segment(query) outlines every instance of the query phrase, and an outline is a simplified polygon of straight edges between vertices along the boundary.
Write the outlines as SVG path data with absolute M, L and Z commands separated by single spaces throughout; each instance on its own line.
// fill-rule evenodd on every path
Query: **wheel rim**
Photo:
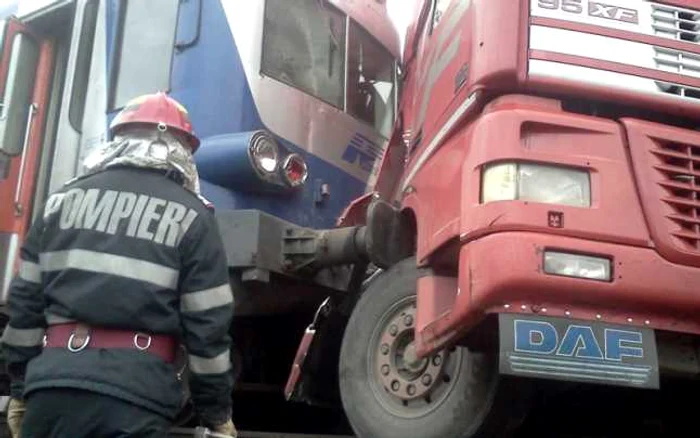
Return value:
M 412 418 L 423 416 L 434 410 L 444 401 L 454 388 L 458 377 L 457 373 L 463 359 L 462 349 L 442 350 L 427 358 L 419 359 L 415 356 L 414 329 L 416 318 L 416 297 L 407 297 L 391 306 L 381 317 L 371 338 L 368 348 L 368 368 L 372 390 L 377 400 L 386 410 L 399 417 Z

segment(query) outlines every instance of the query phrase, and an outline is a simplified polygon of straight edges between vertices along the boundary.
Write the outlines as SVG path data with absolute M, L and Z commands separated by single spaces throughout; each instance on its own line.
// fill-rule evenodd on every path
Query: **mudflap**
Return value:
M 303 390 L 303 380 L 302 374 L 304 370 L 304 365 L 315 338 L 317 329 L 322 322 L 327 318 L 331 311 L 331 299 L 327 298 L 319 307 L 316 312 L 312 323 L 307 327 L 298 347 L 293 364 L 285 387 L 284 393 L 286 400 L 291 400 L 299 398 L 303 398 L 302 394 Z
M 296 353 L 293 365 L 285 387 L 284 394 L 286 399 L 290 400 L 297 395 L 298 383 L 299 385 L 305 360 L 314 338 L 316 331 L 313 325 L 306 329 Z
M 659 368 L 655 334 L 651 328 L 613 325 L 596 321 L 581 321 L 565 318 L 510 314 L 504 313 L 499 315 L 500 352 L 499 369 L 502 374 L 527 377 L 654 389 L 659 389 Z

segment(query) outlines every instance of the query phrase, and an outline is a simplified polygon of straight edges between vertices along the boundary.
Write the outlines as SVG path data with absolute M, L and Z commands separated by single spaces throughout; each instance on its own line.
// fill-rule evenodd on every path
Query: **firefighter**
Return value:
M 164 437 L 183 405 L 183 385 L 188 383 L 192 402 L 202 424 L 220 434 L 237 435 L 231 417 L 232 378 L 229 348 L 233 300 L 227 270 L 226 257 L 213 213 L 205 206 L 199 193 L 199 181 L 192 156 L 199 145 L 184 107 L 163 92 L 140 97 L 128 103 L 109 127 L 113 138 L 86 160 L 84 175 L 71 181 L 48 198 L 21 248 L 18 274 L 12 281 L 8 303 L 10 319 L 2 338 L 11 379 L 11 399 L 8 409 L 8 423 L 13 437 Z M 186 382 L 180 382 L 174 361 L 180 345 L 187 353 L 190 374 Z

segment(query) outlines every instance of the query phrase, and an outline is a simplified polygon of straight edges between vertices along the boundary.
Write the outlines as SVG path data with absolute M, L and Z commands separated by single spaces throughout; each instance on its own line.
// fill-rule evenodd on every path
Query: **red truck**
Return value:
M 236 301 L 233 359 L 236 369 L 234 420 L 246 430 L 252 417 L 267 426 L 276 426 L 270 404 L 256 402 L 267 395 L 294 400 L 344 409 L 295 422 L 307 428 L 332 421 L 343 412 L 360 438 L 431 438 L 505 436 L 526 412 L 533 382 L 592 384 L 636 391 L 661 389 L 668 375 L 691 380 L 700 376 L 699 337 L 700 273 L 700 0 L 422 0 L 416 7 L 398 72 L 393 32 L 385 13 L 385 0 L 147 1 L 45 0 L 31 13 L 0 11 L 3 46 L 0 67 L 0 181 L 0 304 L 12 274 L 23 233 L 47 193 L 78 173 L 80 160 L 104 140 L 108 120 L 133 93 L 166 89 L 187 104 L 203 143 L 198 164 L 207 195 L 215 201 Z M 197 422 L 186 405 L 179 426 Z M 0 396 L 7 394 L 7 376 L 0 374 Z M 0 329 L 7 323 L 0 305 Z M 400 105 L 393 96 L 400 84 Z M 153 75 L 142 74 L 145 61 Z
M 339 222 L 342 227 L 362 227 L 370 260 L 379 268 L 362 292 L 345 329 L 339 361 L 339 386 L 344 408 L 358 437 L 456 437 L 501 436 L 527 391 L 511 384 L 544 379 L 657 390 L 667 376 L 697 379 L 700 292 L 700 0 L 441 0 L 421 2 L 409 30 L 403 59 L 402 92 L 397 122 L 384 157 L 374 192 L 352 203 Z M 313 324 L 297 359 L 310 361 L 322 324 Z

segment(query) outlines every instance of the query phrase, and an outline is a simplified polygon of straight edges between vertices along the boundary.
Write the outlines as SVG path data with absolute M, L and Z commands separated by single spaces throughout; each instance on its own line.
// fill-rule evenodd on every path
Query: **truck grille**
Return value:
M 664 190 L 665 194 L 660 201 L 670 207 L 665 216 L 669 222 L 669 230 L 676 246 L 691 252 L 700 252 L 700 145 L 692 145 L 658 141 L 656 149 L 651 151 L 657 162 L 653 166 L 660 176 L 658 183 Z
M 619 121 L 625 128 L 634 172 L 642 206 L 648 224 L 651 239 L 650 246 L 654 247 L 662 257 L 673 263 L 700 267 L 700 132 L 637 119 L 624 118 Z
M 656 182 L 661 188 L 662 215 L 666 220 L 672 243 L 677 249 L 687 253 L 700 254 L 700 144 L 693 144 L 657 139 L 650 151 L 655 162 L 651 163 L 660 178 Z M 700 11 L 659 4 L 652 4 L 652 26 L 656 36 L 693 43 L 700 44 Z M 700 78 L 700 55 L 685 51 L 656 46 L 654 59 L 658 69 L 672 73 L 696 78 Z M 664 92 L 689 98 L 700 99 L 700 89 L 677 84 L 656 82 Z
M 664 47 L 654 46 L 654 61 L 657 69 L 663 71 L 691 77 L 700 78 L 700 55 L 688 52 Z M 657 81 L 658 87 L 664 92 L 670 94 L 674 94 L 685 98 L 700 99 L 700 89 L 680 84 Z
M 652 4 L 652 24 L 655 34 L 659 36 L 677 40 L 693 42 L 697 43 L 700 42 L 700 12 L 677 7 L 657 4 Z
M 655 55 L 654 59 L 658 69 L 674 73 L 700 78 L 700 55 L 688 52 L 661 47 L 654 47 Z

